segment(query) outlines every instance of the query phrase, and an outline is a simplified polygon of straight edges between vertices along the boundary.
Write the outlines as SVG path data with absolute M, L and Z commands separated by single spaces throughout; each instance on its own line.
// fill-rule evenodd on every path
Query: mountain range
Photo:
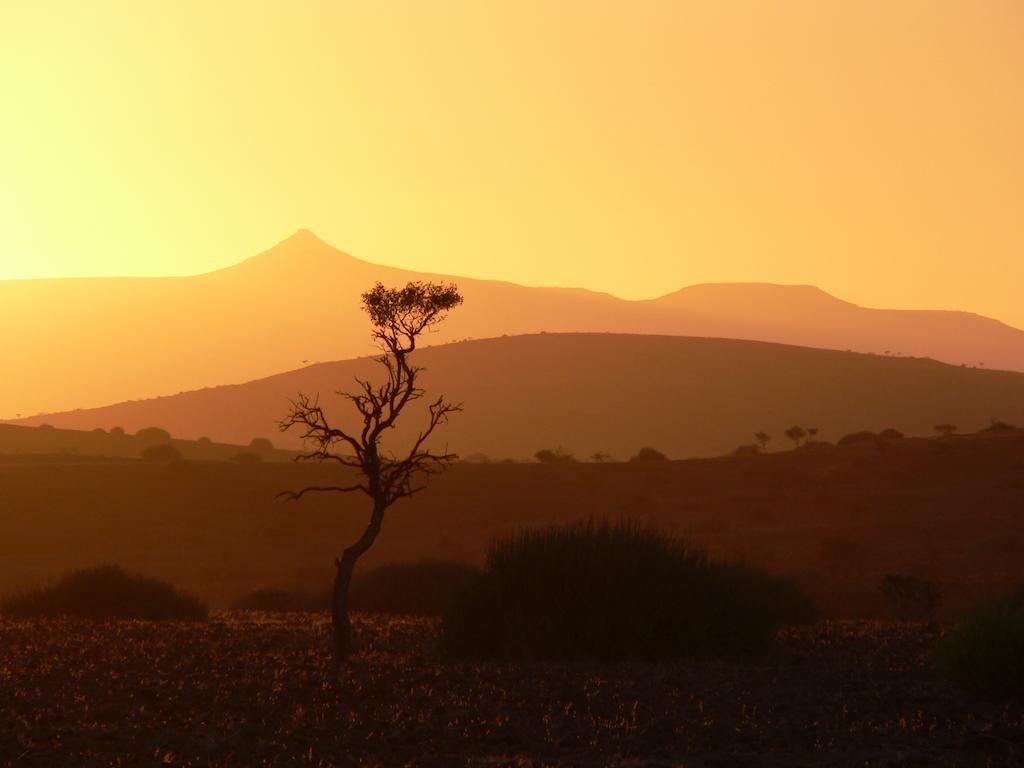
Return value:
M 232 267 L 193 277 L 60 279 L 0 281 L 0 322 L 7 331 L 0 342 L 6 377 L 0 396 L 0 415 L 5 418 L 107 404 L 262 378 L 318 362 L 352 358 L 371 353 L 367 321 L 360 309 L 359 295 L 378 281 L 397 286 L 411 280 L 453 280 L 467 299 L 429 340 L 430 344 L 522 334 L 584 332 L 735 338 L 839 350 L 931 358 L 951 364 L 1024 371 L 1024 332 L 991 319 L 963 312 L 868 309 L 837 299 L 814 287 L 755 284 L 697 285 L 652 300 L 630 301 L 580 289 L 530 288 L 503 282 L 434 275 L 371 264 L 342 253 L 303 229 L 269 250 Z

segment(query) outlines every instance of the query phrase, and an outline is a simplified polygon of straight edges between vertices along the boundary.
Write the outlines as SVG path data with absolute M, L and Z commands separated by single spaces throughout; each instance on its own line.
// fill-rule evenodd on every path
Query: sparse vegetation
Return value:
M 981 433 L 998 434 L 1014 431 L 1016 427 L 1009 423 L 1002 421 L 993 419 L 988 426 L 980 430 Z
M 878 587 L 889 603 L 896 618 L 908 621 L 932 621 L 942 602 L 942 593 L 938 585 L 929 580 L 902 574 L 887 574 Z
M 398 563 L 379 566 L 370 570 L 353 580 L 350 603 L 353 610 L 370 613 L 439 616 L 451 607 L 455 597 L 477 573 L 476 569 L 460 562 L 424 560 L 416 563 Z
M 943 423 L 935 425 L 934 429 L 940 436 L 948 437 L 954 434 L 958 428 L 956 425 L 949 423 Z
M 152 578 L 128 573 L 116 566 L 107 565 L 73 572 L 58 580 L 56 584 L 20 594 L 3 602 L 0 609 L 4 614 L 21 618 L 40 617 L 54 618 L 69 617 L 96 619 L 199 620 L 207 617 L 207 607 L 194 597 L 180 592 L 168 583 Z
M 955 628 L 944 638 L 935 651 L 935 660 L 940 671 L 961 686 L 998 698 L 1024 694 L 1024 587 L 1007 598 L 977 611 Z
M 447 648 L 457 655 L 558 659 L 589 658 L 606 659 L 684 657 L 744 657 L 764 652 L 781 625 L 813 621 L 818 613 L 808 597 L 792 583 L 742 567 L 711 562 L 700 547 L 692 546 L 659 531 L 624 522 L 616 525 L 592 522 L 525 531 L 491 545 L 484 570 L 463 591 L 445 618 L 444 635 Z
M 249 444 L 249 448 L 258 452 L 271 452 L 274 448 L 272 441 L 266 438 L 260 437 L 252 439 Z

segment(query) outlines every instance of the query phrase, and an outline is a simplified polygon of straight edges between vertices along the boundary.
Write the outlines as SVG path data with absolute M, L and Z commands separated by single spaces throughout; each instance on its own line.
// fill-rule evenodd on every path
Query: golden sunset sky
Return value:
M 809 283 L 866 306 L 966 308 L 1024 327 L 1024 3 L 1015 0 L 735 0 L 316 2 L 0 1 L 0 277 L 193 274 L 239 262 L 304 227 L 360 259 L 421 270 L 510 280 L 526 284 L 583 286 L 629 298 L 653 297 L 693 283 L 745 281 Z

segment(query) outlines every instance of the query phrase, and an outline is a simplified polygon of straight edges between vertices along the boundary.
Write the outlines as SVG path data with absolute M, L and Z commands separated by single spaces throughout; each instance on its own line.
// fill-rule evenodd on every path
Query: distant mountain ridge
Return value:
M 783 431 L 794 424 L 819 428 L 821 439 L 835 441 L 848 432 L 892 427 L 911 435 L 931 434 L 936 424 L 949 422 L 971 432 L 997 419 L 1024 425 L 1024 374 L 959 367 L 928 360 L 890 357 L 739 340 L 615 334 L 539 334 L 438 345 L 417 351 L 416 363 L 425 367 L 422 386 L 466 406 L 438 435 L 440 444 L 464 455 L 481 451 L 495 458 L 530 458 L 538 449 L 561 447 L 583 458 L 600 451 L 624 460 L 648 444 L 674 457 L 715 456 L 752 442 L 754 433 L 762 429 L 773 435 L 772 450 L 789 446 Z M 123 427 L 130 432 L 157 425 L 184 439 L 207 435 L 218 441 L 245 445 L 254 437 L 270 437 L 279 448 L 299 448 L 296 433 L 278 434 L 277 424 L 298 392 L 319 395 L 333 422 L 352 427 L 352 407 L 334 392 L 351 386 L 355 376 L 374 379 L 380 368 L 370 357 L 309 366 L 244 384 L 217 387 L 162 398 L 37 417 L 24 422 L 76 429 Z M 409 412 L 393 436 L 399 447 L 422 422 L 423 413 Z
M 374 283 L 401 284 L 409 280 L 444 279 L 456 281 L 467 300 L 428 341 L 432 343 L 544 332 L 586 332 L 656 334 L 749 339 L 832 349 L 923 356 L 951 363 L 1024 371 L 1024 333 L 994 320 L 960 312 L 866 309 L 835 298 L 813 287 L 754 284 L 697 285 L 652 300 L 628 301 L 600 293 L 574 288 L 530 288 L 504 282 L 434 275 L 371 264 L 342 253 L 303 229 L 269 250 L 226 269 L 191 277 L 157 278 L 104 278 L 0 281 L 0 357 L 5 363 L 5 382 L 0 391 L 0 418 L 93 406 L 260 378 L 316 361 L 344 359 L 370 353 L 368 325 L 359 307 L 359 295 Z

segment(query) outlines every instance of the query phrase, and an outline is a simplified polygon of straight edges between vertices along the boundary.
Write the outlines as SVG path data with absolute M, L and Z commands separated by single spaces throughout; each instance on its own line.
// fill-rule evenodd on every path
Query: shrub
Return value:
M 95 619 L 202 620 L 207 617 L 207 607 L 196 598 L 178 591 L 171 585 L 158 579 L 127 573 L 117 566 L 105 565 L 90 569 L 71 572 L 53 585 L 25 593 L 5 601 L 0 608 L 7 615 L 18 617 L 75 617 Z
M 812 601 L 798 588 L 787 581 L 738 566 L 712 563 L 703 551 L 659 531 L 626 522 L 595 524 L 591 522 L 522 532 L 491 545 L 484 570 L 469 582 L 444 618 L 443 637 L 447 650 L 458 655 L 556 659 L 590 658 L 605 659 L 683 657 L 740 657 L 764 652 L 781 625 L 811 621 L 818 616 Z
M 159 427 L 147 427 L 139 430 L 135 436 L 141 442 L 149 444 L 154 444 L 165 443 L 171 440 L 171 436 L 169 432 Z
M 317 593 L 299 589 L 293 590 L 269 588 L 261 588 L 247 594 L 235 601 L 233 608 L 237 610 L 252 610 L 279 613 L 292 612 L 313 612 L 330 610 L 330 594 L 326 592 Z
M 668 457 L 663 453 L 651 447 L 641 447 L 636 454 L 629 459 L 630 462 L 661 462 L 668 461 Z
M 537 461 L 543 464 L 553 464 L 558 465 L 573 464 L 577 463 L 577 459 L 572 454 L 565 452 L 560 448 L 554 450 L 548 449 L 543 449 L 536 452 L 535 457 Z
M 1004 698 L 1024 693 L 1024 587 L 1009 598 L 979 610 L 946 635 L 935 649 L 934 658 L 937 668 L 947 677 L 962 686 L 996 698 Z
M 179 461 L 183 458 L 181 452 L 174 446 L 167 444 L 157 444 L 143 449 L 140 453 L 141 458 L 147 461 L 160 462 L 168 462 Z
M 273 445 L 270 439 L 265 438 L 261 438 L 254 438 L 250 441 L 249 448 L 250 448 L 256 451 L 267 452 L 273 450 Z
M 896 617 L 901 620 L 914 621 L 932 621 L 942 601 L 942 592 L 934 582 L 908 575 L 888 574 L 883 579 L 879 588 L 890 604 Z
M 110 429 L 109 432 L 110 435 L 118 437 L 121 437 L 125 436 L 125 432 L 124 428 L 119 426 L 115 426 Z
M 478 572 L 475 568 L 460 562 L 427 560 L 415 563 L 400 563 L 378 566 L 354 578 L 350 594 L 350 606 L 352 610 L 374 613 L 441 616 L 451 605 L 455 597 Z
M 196 442 L 201 445 L 208 446 L 212 444 L 212 439 L 207 436 L 200 436 Z
M 896 429 L 891 427 L 885 429 L 878 433 L 878 440 L 882 442 L 890 442 L 903 439 L 905 437 L 903 433 Z

